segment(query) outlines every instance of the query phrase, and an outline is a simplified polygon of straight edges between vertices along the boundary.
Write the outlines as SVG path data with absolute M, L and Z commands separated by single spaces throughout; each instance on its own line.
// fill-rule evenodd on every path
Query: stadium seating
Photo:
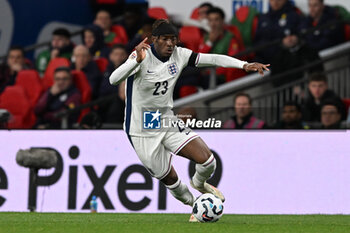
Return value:
M 164 8 L 160 7 L 151 7 L 153 8 L 149 8 L 147 12 L 149 17 L 156 19 L 168 19 L 168 16 Z
M 100 58 L 95 59 L 95 61 L 101 73 L 104 73 L 108 65 L 108 60 L 105 58 L 102 57 Z
M 92 91 L 92 90 L 85 74 L 81 71 L 80 71 L 75 70 L 71 72 L 73 77 L 73 80 L 75 85 L 79 90 L 82 98 L 80 103 L 85 104 L 91 101 Z M 84 115 L 91 111 L 87 108 L 83 110 L 82 110 L 78 120 L 80 123 L 80 121 Z
M 187 96 L 191 95 L 197 92 L 198 91 L 197 87 L 189 85 L 184 85 L 186 86 L 182 86 L 179 91 L 179 95 L 181 98 Z
M 236 26 L 241 35 L 243 43 L 244 43 L 245 47 L 249 47 L 253 45 L 252 44 L 256 31 L 258 23 L 258 13 L 256 9 L 252 7 L 247 6 L 243 6 L 236 10 L 235 15 L 232 19 L 231 22 L 232 25 Z
M 190 26 L 185 26 L 180 29 L 179 36 L 180 41 L 188 48 L 194 51 L 194 52 L 198 52 L 199 42 L 202 36 L 200 29 L 196 27 Z
M 192 11 L 191 16 L 190 18 L 196 20 L 200 19 L 199 18 L 199 8 L 196 8 Z
M 43 87 L 38 72 L 34 70 L 24 70 L 19 72 L 17 76 L 15 85 L 17 86 L 21 86 L 25 91 L 27 96 L 28 96 L 32 107 L 34 107 L 39 99 L 43 91 Z
M 117 35 L 112 42 L 107 44 L 107 45 L 111 47 L 112 45 L 117 44 L 124 44 L 124 45 L 128 43 L 128 37 L 126 32 L 123 26 L 118 25 L 114 25 L 111 27 L 111 31 L 115 33 Z
M 27 95 L 26 94 L 24 89 L 20 86 L 8 86 L 0 96 L 0 108 L 4 108 L 10 112 L 12 116 L 8 124 L 8 129 L 28 129 L 32 128 L 36 121 L 36 118 L 34 114 L 33 109 Z
M 70 62 L 68 59 L 64 58 L 55 58 L 50 61 L 44 75 L 43 80 L 43 86 L 45 90 L 52 86 L 54 82 L 54 72 L 56 68 L 63 66 L 69 67 L 70 66 Z
M 338 17 L 346 22 L 343 27 L 344 33 L 344 38 L 346 41 L 350 40 L 350 26 L 349 22 L 350 18 L 350 13 L 344 6 L 338 5 L 334 5 L 336 6 L 333 6 L 336 10 Z
M 347 111 L 350 107 L 350 98 L 346 98 L 342 99 L 342 100 L 345 105 Z M 348 112 L 347 114 L 349 114 Z

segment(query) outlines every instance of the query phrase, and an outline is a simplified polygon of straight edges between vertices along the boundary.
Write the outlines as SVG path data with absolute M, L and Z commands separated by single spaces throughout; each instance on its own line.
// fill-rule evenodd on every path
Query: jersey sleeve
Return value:
M 110 83 L 113 85 L 117 85 L 123 81 L 130 76 L 133 75 L 139 71 L 141 62 L 139 64 L 136 60 L 137 54 L 136 56 L 136 51 L 135 51 L 131 53 L 131 54 L 125 63 L 124 63 L 115 70 L 113 72 L 109 78 Z
M 227 68 L 236 68 L 243 69 L 243 66 L 248 63 L 246 61 L 242 61 L 238 59 L 225 55 L 215 54 L 209 54 L 202 53 L 198 54 L 196 59 L 195 64 L 196 67 L 200 67 L 217 66 Z
M 196 53 L 191 50 L 186 48 L 178 47 L 179 55 L 180 58 L 183 59 L 184 63 L 184 67 L 187 66 L 195 66 L 195 61 L 197 53 Z

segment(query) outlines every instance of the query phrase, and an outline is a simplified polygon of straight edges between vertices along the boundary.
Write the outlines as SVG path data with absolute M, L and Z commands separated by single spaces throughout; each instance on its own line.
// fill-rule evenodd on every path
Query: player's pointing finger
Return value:
M 269 64 L 265 65 L 262 67 L 267 71 L 269 71 L 269 68 L 267 68 L 271 65 Z

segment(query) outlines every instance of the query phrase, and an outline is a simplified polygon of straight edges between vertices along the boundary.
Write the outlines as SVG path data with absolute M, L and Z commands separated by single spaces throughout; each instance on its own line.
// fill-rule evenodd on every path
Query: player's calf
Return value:
M 196 167 L 196 171 L 192 179 L 193 183 L 196 187 L 202 188 L 203 187 L 206 180 L 208 180 L 215 170 L 216 168 L 216 160 L 213 154 L 211 154 L 211 155 L 208 159 L 208 160 L 201 164 L 196 164 L 195 169 Z
M 196 164 L 196 170 L 195 174 L 190 182 L 192 187 L 202 193 L 211 193 L 219 198 L 224 202 L 225 198 L 221 191 L 206 182 L 210 177 L 215 170 L 216 166 L 216 161 L 214 155 L 212 154 L 207 161 L 202 164 Z
M 187 186 L 178 179 L 174 184 L 170 185 L 166 185 L 172 195 L 177 199 L 187 205 L 190 205 L 192 208 L 195 199 L 193 195 L 189 190 Z

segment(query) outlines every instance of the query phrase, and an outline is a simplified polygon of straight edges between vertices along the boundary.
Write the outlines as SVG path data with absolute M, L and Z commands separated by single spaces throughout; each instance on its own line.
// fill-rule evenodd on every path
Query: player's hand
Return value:
M 259 72 L 259 74 L 263 76 L 264 74 L 264 70 L 269 71 L 269 68 L 267 68 L 271 65 L 269 64 L 264 64 L 253 62 L 255 63 L 248 63 L 243 66 L 243 69 L 247 72 L 257 72 L 255 71 Z
M 147 36 L 142 42 L 135 47 L 136 53 L 137 54 L 136 61 L 139 63 L 141 63 L 144 59 L 146 56 L 146 49 L 150 48 L 150 44 L 149 46 L 146 42 L 148 40 Z

